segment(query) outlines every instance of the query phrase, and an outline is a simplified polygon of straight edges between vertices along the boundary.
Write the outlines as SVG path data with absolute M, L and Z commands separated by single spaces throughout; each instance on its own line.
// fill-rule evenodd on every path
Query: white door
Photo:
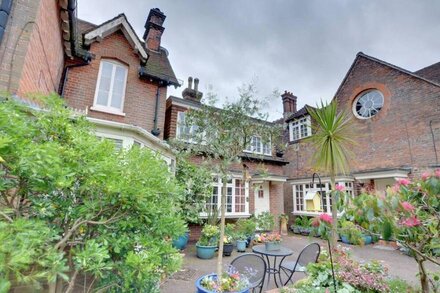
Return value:
M 263 212 L 270 211 L 269 190 L 269 184 L 268 182 L 264 182 L 262 183 L 254 184 L 254 189 L 255 215 L 258 215 Z

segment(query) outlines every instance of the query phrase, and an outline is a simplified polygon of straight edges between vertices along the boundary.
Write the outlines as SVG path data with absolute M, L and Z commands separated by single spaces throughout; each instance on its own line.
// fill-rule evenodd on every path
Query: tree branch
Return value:
M 435 260 L 434 258 L 430 257 L 425 254 L 424 254 L 416 248 L 409 244 L 405 243 L 405 245 L 416 253 L 420 256 L 426 259 L 427 260 L 431 261 L 431 262 L 440 266 L 440 261 Z
M 6 214 L 1 211 L 0 210 L 0 215 L 1 215 L 7 220 L 11 223 L 13 222 L 13 219 Z

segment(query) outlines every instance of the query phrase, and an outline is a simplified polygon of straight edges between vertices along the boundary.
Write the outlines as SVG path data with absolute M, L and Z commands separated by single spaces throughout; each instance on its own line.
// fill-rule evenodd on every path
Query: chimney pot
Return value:
M 194 89 L 197 94 L 198 91 L 199 79 L 197 78 L 195 78 L 194 81 Z
M 149 13 L 144 27 L 146 29 L 144 33 L 143 38 L 146 44 L 147 48 L 155 51 L 159 51 L 160 46 L 161 42 L 161 37 L 163 33 L 164 29 L 163 24 L 165 20 L 166 16 L 157 8 L 151 9 Z
M 192 89 L 192 85 L 193 79 L 191 76 L 188 78 L 188 88 L 191 89 Z
M 286 90 L 284 93 L 284 94 L 281 95 L 283 104 L 283 113 L 284 119 L 286 119 L 294 113 L 297 112 L 297 97 L 293 95 L 293 93 Z
M 200 101 L 203 95 L 203 93 L 198 91 L 199 79 L 197 78 L 188 77 L 188 87 L 183 90 L 182 95 L 183 99 L 190 100 L 200 103 Z M 192 83 L 194 80 L 194 88 L 192 88 Z

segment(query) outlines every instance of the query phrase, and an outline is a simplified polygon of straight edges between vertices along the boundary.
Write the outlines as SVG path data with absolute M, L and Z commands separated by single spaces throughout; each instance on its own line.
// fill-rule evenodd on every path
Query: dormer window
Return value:
M 94 104 L 91 110 L 106 112 L 118 115 L 124 115 L 123 110 L 124 101 L 128 70 L 126 66 L 114 60 L 101 60 L 95 93 Z
M 183 141 L 191 142 L 195 142 L 193 138 L 197 129 L 197 126 L 192 125 L 188 125 L 185 121 L 186 112 L 178 112 L 177 119 L 176 138 Z
M 272 154 L 272 150 L 271 143 L 270 139 L 268 142 L 263 142 L 262 138 L 258 136 L 252 136 L 249 142 L 247 148 L 243 151 L 251 153 L 260 154 L 271 156 Z
M 290 141 L 296 141 L 303 138 L 310 136 L 311 136 L 311 120 L 310 116 L 306 116 L 295 120 L 289 123 Z

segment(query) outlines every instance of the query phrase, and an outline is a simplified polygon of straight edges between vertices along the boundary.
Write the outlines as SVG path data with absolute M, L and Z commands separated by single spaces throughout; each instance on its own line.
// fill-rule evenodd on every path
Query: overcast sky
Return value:
M 141 38 L 146 18 L 151 8 L 160 8 L 167 17 L 164 24 L 165 30 L 162 40 L 162 46 L 168 49 L 170 61 L 178 78 L 185 84 L 176 90 L 170 88 L 168 93 L 179 96 L 186 85 L 188 76 L 199 77 L 201 89 L 206 91 L 208 85 L 212 85 L 219 98 L 224 97 L 233 98 L 237 96 L 237 86 L 254 80 L 261 97 L 269 96 L 275 90 L 291 90 L 298 98 L 298 107 L 308 104 L 315 105 L 321 99 L 330 101 L 355 57 L 356 53 L 360 51 L 412 71 L 440 61 L 440 0 L 395 0 L 391 1 L 377 0 L 305 0 L 301 1 L 225 0 L 124 0 L 79 0 L 79 17 L 88 21 L 99 24 L 123 12 Z M 282 106 L 280 97 L 273 97 L 268 108 L 273 119 L 282 116 Z

